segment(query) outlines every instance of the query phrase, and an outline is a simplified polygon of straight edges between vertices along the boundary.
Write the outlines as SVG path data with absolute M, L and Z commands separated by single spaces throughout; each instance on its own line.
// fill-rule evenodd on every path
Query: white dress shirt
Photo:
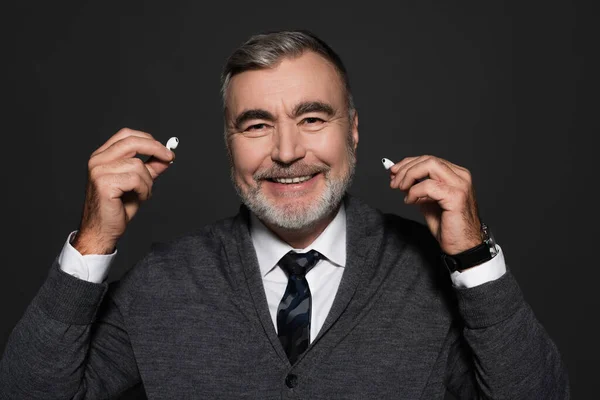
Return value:
M 313 249 L 325 256 L 306 275 L 312 298 L 310 341 L 317 336 L 331 307 L 340 283 L 346 263 L 346 217 L 344 205 L 342 204 L 335 218 L 317 238 L 306 249 L 295 249 L 280 239 L 255 216 L 251 214 L 250 232 L 257 257 L 272 321 L 277 331 L 277 310 L 286 288 L 288 279 L 284 271 L 277 265 L 280 259 L 289 251 L 306 252 Z M 59 264 L 62 270 L 80 279 L 95 283 L 101 283 L 106 279 L 111 264 L 118 250 L 108 255 L 82 255 L 70 244 L 77 231 L 73 231 L 69 236 L 59 256 Z M 498 248 L 499 252 L 493 259 L 465 271 L 451 273 L 451 279 L 454 286 L 460 288 L 471 288 L 499 278 L 506 272 L 505 260 L 500 245 Z
M 291 250 L 303 253 L 314 249 L 326 257 L 320 260 L 306 275 L 312 299 L 310 333 L 310 342 L 316 337 L 331 307 L 341 280 L 346 263 L 346 218 L 345 209 L 342 205 L 335 217 L 322 233 L 306 249 L 295 249 L 272 233 L 255 215 L 251 214 L 250 232 L 256 252 L 270 313 L 276 330 L 277 330 L 277 312 L 279 304 L 285 292 L 288 281 L 287 275 L 278 265 L 279 260 Z

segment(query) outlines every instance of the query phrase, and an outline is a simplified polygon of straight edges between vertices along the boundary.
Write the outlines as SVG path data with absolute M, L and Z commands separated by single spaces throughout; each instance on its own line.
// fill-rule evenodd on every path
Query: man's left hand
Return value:
M 390 168 L 391 178 L 390 187 L 399 189 L 407 193 L 405 199 L 405 204 L 418 204 L 429 228 L 440 244 L 442 250 L 447 254 L 457 254 L 482 243 L 481 228 L 471 174 L 468 170 L 443 159 L 427 155 L 416 157 L 408 157 L 397 163 Z

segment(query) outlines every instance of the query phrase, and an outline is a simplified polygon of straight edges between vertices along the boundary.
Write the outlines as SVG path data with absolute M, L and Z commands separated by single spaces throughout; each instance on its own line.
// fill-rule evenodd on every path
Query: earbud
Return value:
M 386 170 L 389 170 L 395 163 L 390 160 L 386 158 L 382 158 L 382 160 L 381 160 L 383 165 Z
M 167 141 L 166 146 L 169 150 L 171 150 L 176 149 L 179 143 L 179 141 L 177 137 L 172 137 Z

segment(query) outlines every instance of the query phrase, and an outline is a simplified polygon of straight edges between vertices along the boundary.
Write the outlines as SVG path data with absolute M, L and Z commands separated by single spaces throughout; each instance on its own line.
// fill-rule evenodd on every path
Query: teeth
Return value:
M 302 176 L 304 177 L 284 178 L 274 178 L 273 180 L 279 183 L 287 184 L 294 183 L 300 183 L 309 180 L 313 176 Z

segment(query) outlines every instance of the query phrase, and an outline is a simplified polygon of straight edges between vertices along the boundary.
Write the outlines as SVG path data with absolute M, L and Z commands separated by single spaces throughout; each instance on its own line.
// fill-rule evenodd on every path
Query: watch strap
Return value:
M 489 245 L 485 241 L 477 246 L 460 253 L 453 255 L 442 253 L 442 261 L 446 266 L 450 272 L 460 271 L 480 264 L 490 260 L 493 256 L 490 251 Z

